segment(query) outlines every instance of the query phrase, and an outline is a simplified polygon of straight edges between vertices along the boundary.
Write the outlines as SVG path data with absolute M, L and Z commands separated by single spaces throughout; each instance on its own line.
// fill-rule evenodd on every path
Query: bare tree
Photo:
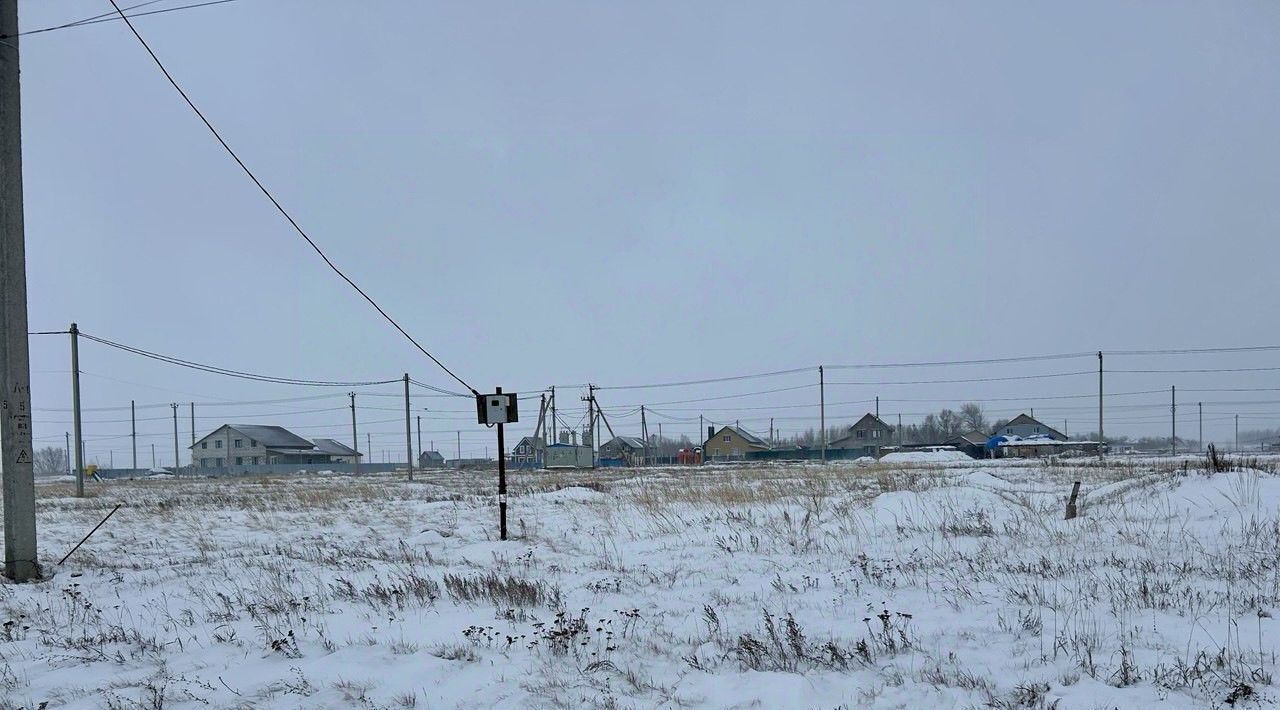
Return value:
M 33 461 L 34 472 L 35 476 L 53 476 L 67 472 L 67 461 L 66 452 L 62 449 L 54 447 L 47 447 L 36 450 Z
M 966 431 L 973 431 L 977 430 L 985 432 L 988 424 L 981 406 L 975 403 L 966 403 L 960 409 L 960 419 L 962 424 L 962 428 Z

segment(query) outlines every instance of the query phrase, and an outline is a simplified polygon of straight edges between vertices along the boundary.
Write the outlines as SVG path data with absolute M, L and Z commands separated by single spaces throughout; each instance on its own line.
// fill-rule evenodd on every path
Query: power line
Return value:
M 1263 345 L 1259 346 L 1221 347 L 1141 350 L 1107 351 L 1103 351 L 1103 355 L 1110 356 L 1157 355 L 1212 354 L 1250 352 L 1280 351 L 1280 345 Z
M 296 220 L 248 167 L 196 105 L 170 73 L 115 0 L 109 0 L 116 11 L 172 86 L 241 169 L 295 230 L 322 259 L 328 267 L 356 291 L 389 323 L 418 349 L 447 374 L 478 397 L 479 393 L 428 351 L 358 285 L 342 271 L 303 229 Z
M 785 370 L 715 378 L 670 382 L 619 386 L 596 387 L 597 390 L 623 390 L 646 389 L 687 386 L 764 378 L 794 374 L 803 372 L 816 371 L 816 367 L 804 367 Z
M 162 362 L 210 373 L 254 381 L 303 386 L 346 387 L 366 386 L 388 384 L 400 381 L 398 378 L 385 380 L 352 382 L 309 380 L 258 374 L 203 364 L 173 356 L 165 355 L 105 339 L 80 331 L 80 337 L 137 355 Z
M 1032 362 L 1096 357 L 1096 351 L 1085 352 L 1022 356 L 965 360 L 912 362 L 898 363 L 865 364 L 826 365 L 826 369 L 875 369 L 978 365 L 983 364 L 1003 364 L 1021 362 Z
M 106 12 L 83 19 L 48 27 L 32 30 L 22 31 L 17 33 L 18 37 L 34 34 L 75 27 L 87 24 L 95 24 L 103 18 L 117 19 L 114 12 Z M 123 9 L 127 11 L 155 4 L 164 0 L 149 0 Z M 8 38 L 8 35 L 0 35 L 0 39 Z M 138 13 L 130 17 L 138 16 L 143 13 Z

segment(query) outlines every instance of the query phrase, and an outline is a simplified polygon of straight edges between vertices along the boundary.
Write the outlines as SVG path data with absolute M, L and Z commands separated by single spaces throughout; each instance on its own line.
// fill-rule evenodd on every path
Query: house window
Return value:
M 1036 433 L 1040 433 L 1040 427 L 1034 427 L 1034 432 Z
M 243 457 L 236 457 L 236 465 L 238 466 L 242 466 L 244 461 Z
M 201 463 L 201 467 L 209 467 L 211 461 L 207 458 L 202 458 L 200 459 Z
M 208 442 L 206 441 L 202 441 L 201 444 L 201 448 L 207 450 L 208 446 Z
M 221 449 L 222 447 L 223 441 L 220 439 L 215 441 L 215 448 L 217 449 Z
M 257 441 L 251 439 L 251 443 L 250 446 L 255 449 L 258 445 Z
M 1008 434 L 1012 435 L 1014 432 L 1012 427 L 1006 429 L 1006 434 Z
M 243 440 L 241 439 L 235 439 L 233 444 L 235 449 L 236 448 L 243 448 Z
M 253 458 L 252 456 L 252 464 L 254 465 L 258 465 L 259 463 L 259 458 L 258 456 L 254 456 Z
M 731 442 L 731 435 L 724 435 L 723 438 L 723 442 L 727 443 Z
M 872 438 L 876 438 L 877 439 L 881 437 L 881 431 L 877 429 L 872 432 Z
M 856 438 L 861 439 L 865 439 L 866 437 L 866 431 L 864 430 L 858 430 L 856 433 Z
M 216 459 L 216 466 L 218 467 L 222 467 L 223 465 L 223 458 L 219 457 L 217 458 Z

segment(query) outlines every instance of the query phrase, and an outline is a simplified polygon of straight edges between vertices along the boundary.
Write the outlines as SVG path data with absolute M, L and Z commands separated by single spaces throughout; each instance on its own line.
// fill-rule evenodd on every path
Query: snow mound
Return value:
M 583 502 L 600 500 L 605 497 L 603 494 L 588 488 L 579 486 L 572 486 L 537 495 L 542 499 L 557 502 Z

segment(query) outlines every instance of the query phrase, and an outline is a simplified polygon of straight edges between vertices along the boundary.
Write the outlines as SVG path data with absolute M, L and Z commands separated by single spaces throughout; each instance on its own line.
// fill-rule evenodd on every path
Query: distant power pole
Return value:
M 1098 360 L 1098 451 L 1099 458 L 1104 457 L 1105 439 L 1103 427 L 1104 421 L 1103 417 L 1104 413 L 1103 404 L 1103 352 L 1099 350 L 1097 354 Z
M 1238 414 L 1234 416 L 1235 430 L 1235 448 L 1236 452 L 1240 452 L 1239 429 L 1239 416 Z
M 65 440 L 67 468 L 68 475 L 73 475 L 71 446 L 70 441 L 70 432 L 65 432 Z
M 157 462 L 154 442 L 151 446 L 152 467 L 154 470 L 157 466 Z
M 354 458 L 354 471 L 357 475 L 360 471 L 360 462 L 361 456 L 358 447 L 358 437 L 356 415 L 355 392 L 349 392 L 350 401 L 351 423 L 353 442 L 351 448 L 357 452 Z M 371 453 L 366 450 L 366 454 Z
M 421 415 L 416 415 L 417 435 L 417 439 L 418 457 L 420 461 L 423 450 L 422 448 L 421 425 Z
M 178 428 L 178 417 L 177 412 L 179 404 L 172 402 L 173 420 L 174 452 L 175 457 L 174 468 L 174 476 L 178 475 L 179 471 L 179 451 Z M 228 452 L 228 465 L 231 465 L 230 452 Z
M 1177 442 L 1176 437 L 1176 386 L 1171 386 L 1171 447 L 1172 455 L 1176 456 L 1176 446 Z
M 1199 439 L 1199 447 L 1202 452 L 1204 450 L 1203 427 L 1203 402 L 1198 402 L 1199 433 L 1198 435 Z
M 196 433 L 194 409 L 194 402 L 189 403 L 190 414 L 191 444 L 193 452 L 192 454 L 193 458 L 192 462 L 194 466 L 194 446 L 196 442 L 195 431 Z
M 0 386 L 4 387 L 3 404 L 6 416 L 0 417 L 0 455 L 3 480 L 4 575 L 20 583 L 39 577 L 36 527 L 30 396 L 30 380 L 22 184 L 17 0 L 0 1 L 0 65 L 0 301 Z
M 132 465 L 135 473 L 138 467 L 137 458 L 137 445 L 136 422 L 136 417 L 135 402 L 131 399 L 131 433 L 132 455 Z
M 553 385 L 550 389 L 550 400 L 552 439 L 552 444 L 558 443 L 558 435 L 556 415 L 556 407 L 555 388 Z
M 825 391 L 824 368 L 821 364 L 818 368 L 819 375 L 820 395 L 820 432 L 821 461 L 825 462 L 826 458 L 826 443 L 825 416 Z
M 403 375 L 404 387 L 405 425 L 408 480 L 412 482 L 414 473 L 413 452 L 412 425 L 411 416 L 410 387 L 410 378 L 408 372 Z
M 462 456 L 461 458 L 461 454 L 460 431 L 457 431 L 457 459 L 460 463 Z

